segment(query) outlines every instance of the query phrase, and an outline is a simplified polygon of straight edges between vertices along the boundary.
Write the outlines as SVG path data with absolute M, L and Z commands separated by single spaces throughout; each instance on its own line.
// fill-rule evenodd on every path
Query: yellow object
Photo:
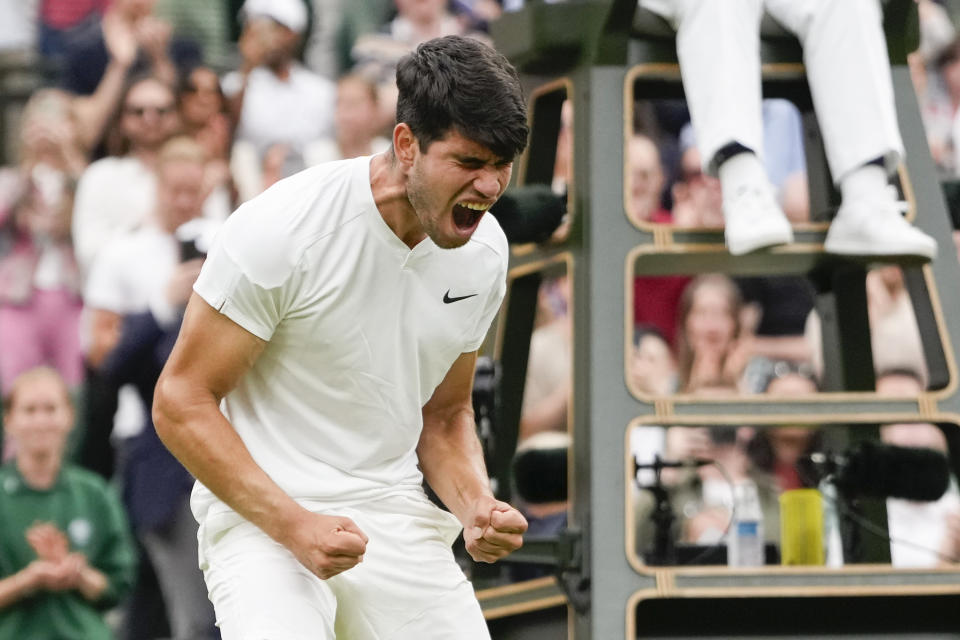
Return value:
M 781 538 L 781 564 L 786 565 L 823 565 L 825 561 L 823 538 L 823 514 L 821 493 L 816 489 L 796 489 L 787 491 L 780 495 Z

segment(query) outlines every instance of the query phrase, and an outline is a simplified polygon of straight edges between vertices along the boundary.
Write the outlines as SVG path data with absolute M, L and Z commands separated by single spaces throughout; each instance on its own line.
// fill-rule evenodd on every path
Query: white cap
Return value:
M 268 17 L 297 33 L 303 33 L 307 25 L 308 16 L 307 9 L 303 0 L 246 0 L 239 14 L 246 20 L 257 17 Z

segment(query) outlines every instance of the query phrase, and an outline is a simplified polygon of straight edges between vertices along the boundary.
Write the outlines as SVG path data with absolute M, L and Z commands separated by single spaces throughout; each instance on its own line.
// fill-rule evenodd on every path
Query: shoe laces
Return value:
M 738 217 L 742 216 L 745 218 L 766 214 L 770 207 L 777 207 L 776 199 L 773 196 L 772 189 L 760 186 L 741 186 L 734 194 L 728 203 Z

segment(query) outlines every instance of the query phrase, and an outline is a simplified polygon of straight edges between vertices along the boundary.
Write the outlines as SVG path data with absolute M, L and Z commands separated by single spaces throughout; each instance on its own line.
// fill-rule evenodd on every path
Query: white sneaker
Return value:
M 723 210 L 725 221 L 725 237 L 727 248 L 732 255 L 743 255 L 759 249 L 792 242 L 793 236 L 791 225 L 774 198 L 772 188 L 761 187 L 745 187 L 723 200 Z
M 932 261 L 937 252 L 937 243 L 933 238 L 910 224 L 902 215 L 905 203 L 879 197 L 875 199 L 862 199 L 842 204 L 829 228 L 824 244 L 826 253 L 855 256 L 916 256 Z

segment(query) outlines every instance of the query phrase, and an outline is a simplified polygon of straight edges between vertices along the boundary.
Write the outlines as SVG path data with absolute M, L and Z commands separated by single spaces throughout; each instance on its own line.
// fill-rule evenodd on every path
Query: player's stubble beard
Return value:
M 406 189 L 407 197 L 424 232 L 439 247 L 445 249 L 453 249 L 464 245 L 469 239 L 456 236 L 450 237 L 444 237 L 440 229 L 440 225 L 446 212 L 431 216 L 431 210 L 435 210 L 435 205 L 431 202 L 430 191 L 421 166 L 415 164 L 407 178 Z

